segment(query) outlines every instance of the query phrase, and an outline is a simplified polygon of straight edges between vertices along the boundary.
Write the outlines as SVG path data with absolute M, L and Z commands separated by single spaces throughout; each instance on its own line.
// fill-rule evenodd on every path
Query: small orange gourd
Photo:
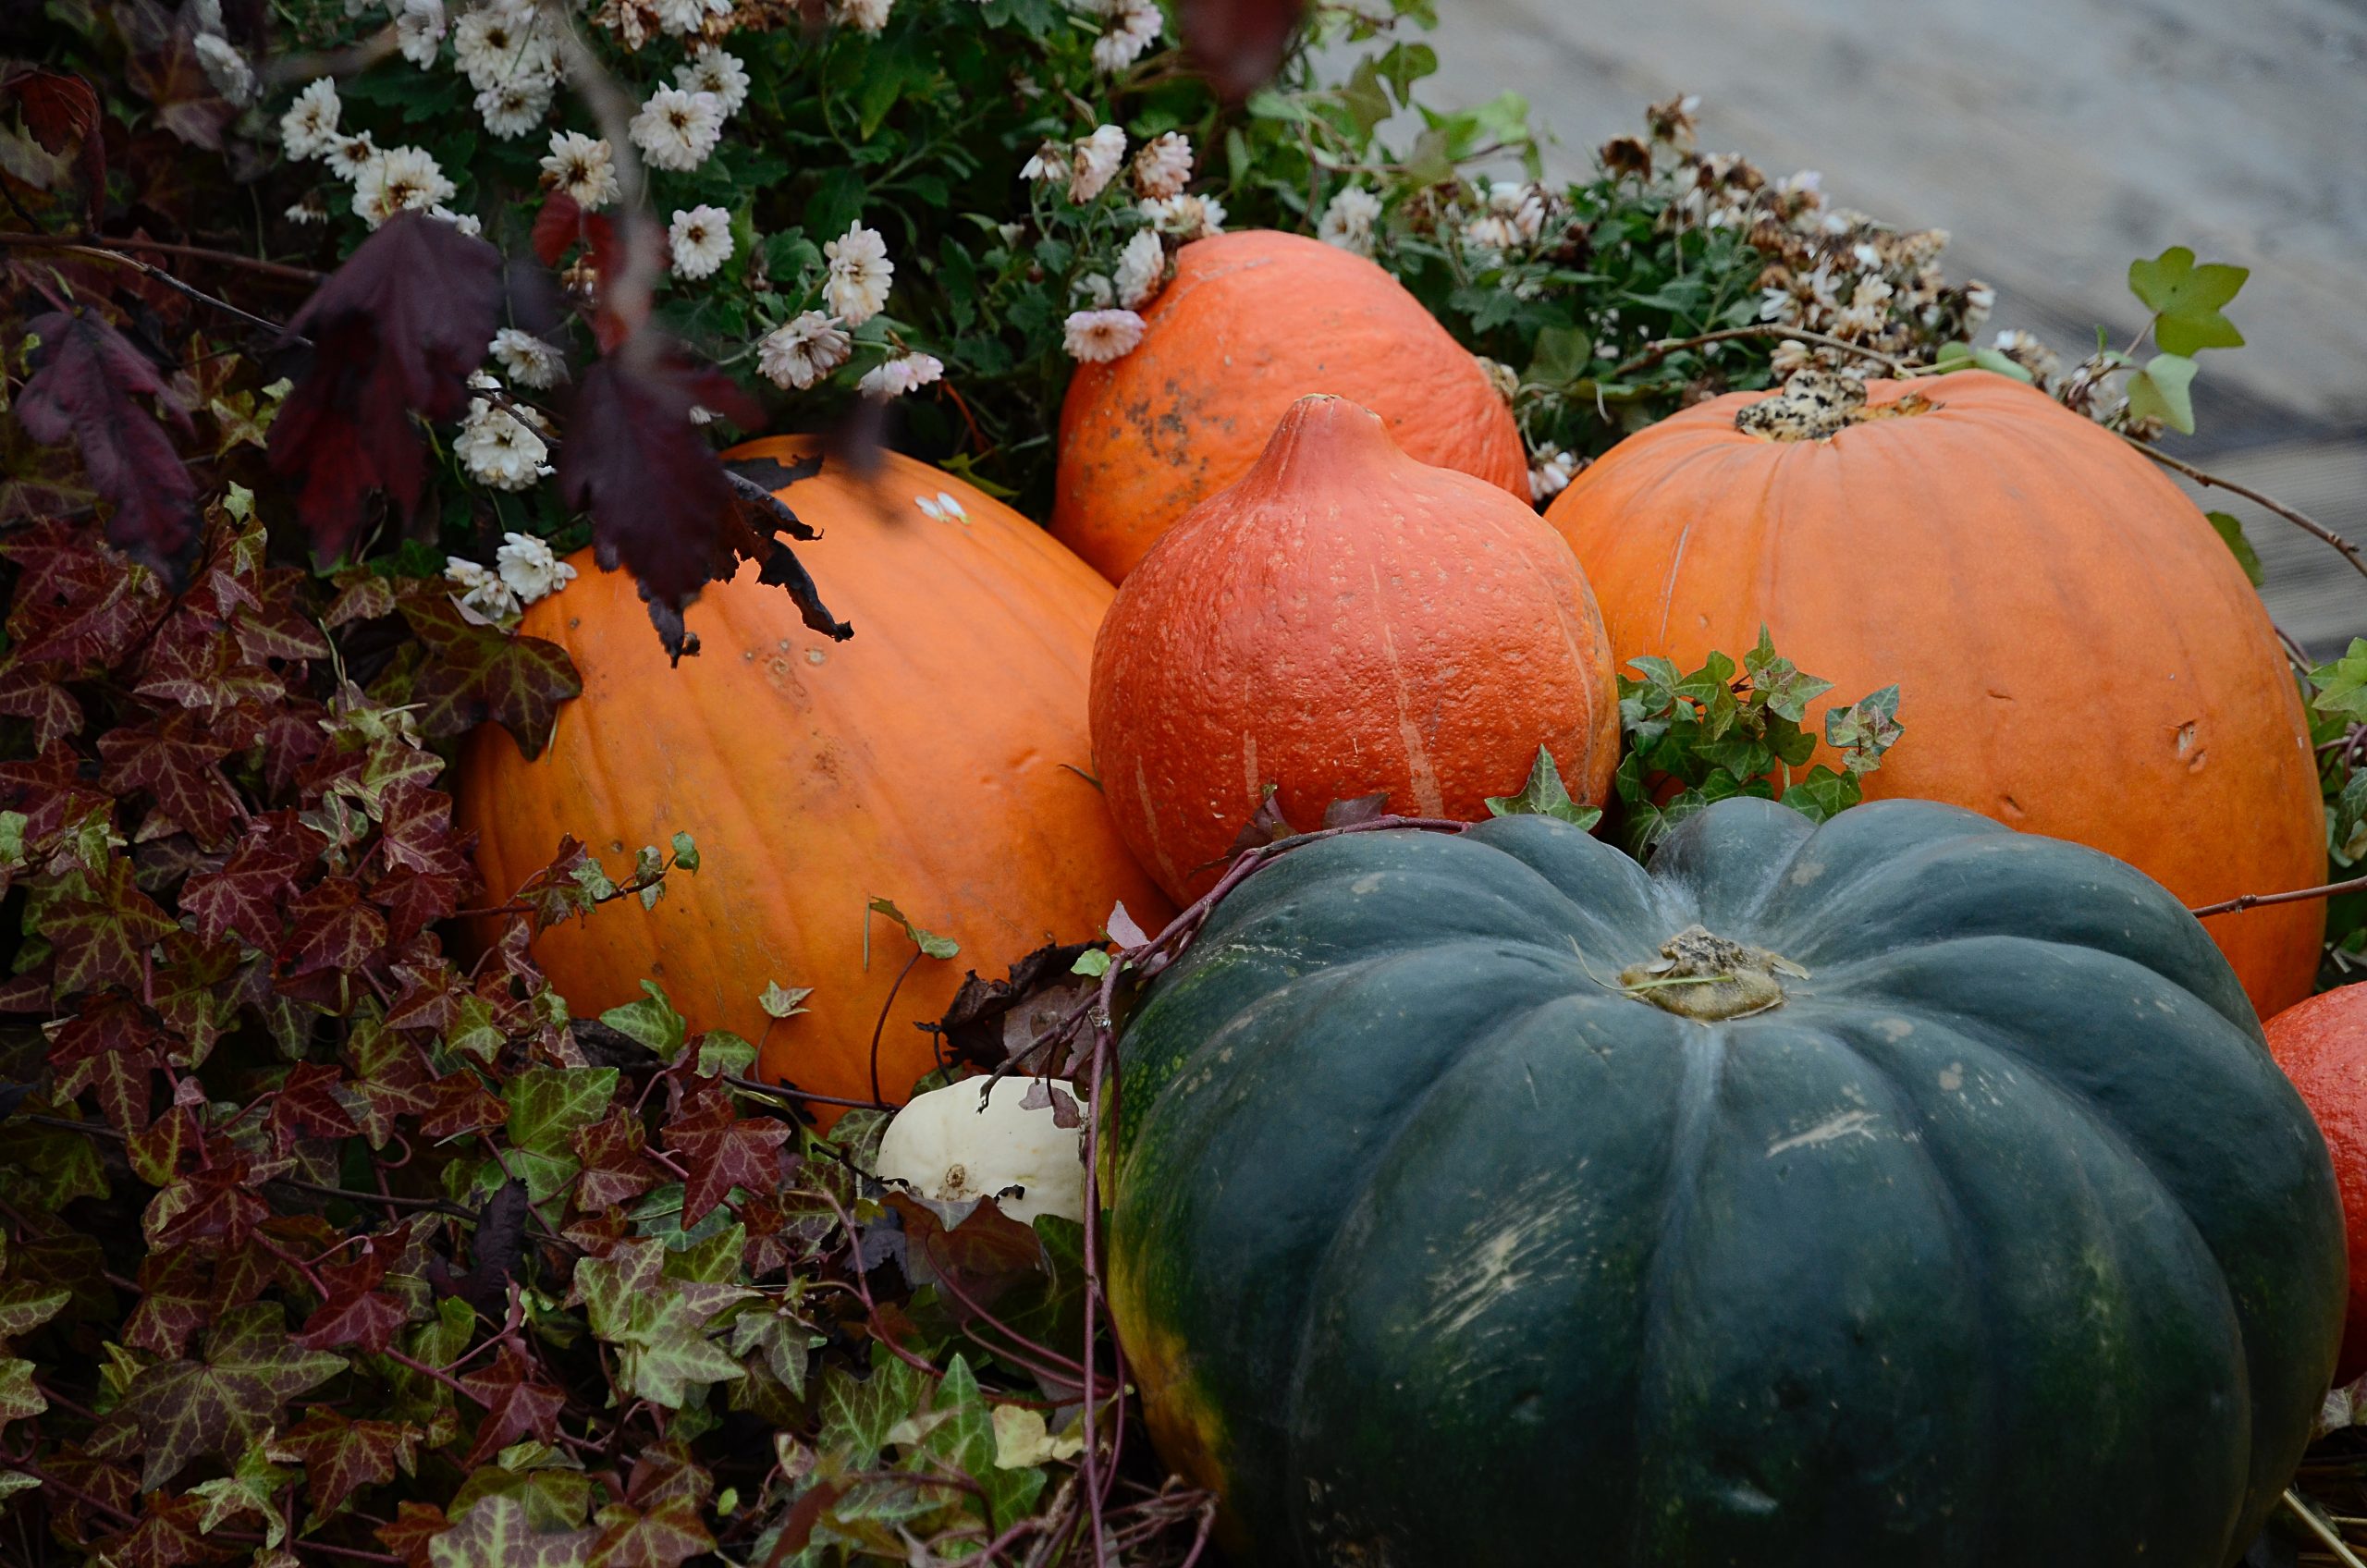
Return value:
M 1199 501 L 1233 484 L 1255 463 L 1278 419 L 1302 395 L 1331 392 L 1380 414 L 1399 446 L 1418 460 L 1470 473 L 1526 501 L 1528 494 L 1524 446 L 1510 410 L 1477 361 L 1392 277 L 1368 259 L 1314 239 L 1273 231 L 1244 231 L 1195 241 L 1179 251 L 1173 278 L 1145 311 L 1146 333 L 1135 349 L 1114 361 L 1079 366 L 1061 412 L 1053 533 L 1113 582 L 1122 580 L 1163 532 Z
M 1180 901 L 1204 892 L 1270 788 L 1285 819 L 1304 828 L 1319 823 L 1329 804 L 1385 792 L 1394 813 L 1476 819 L 1488 815 L 1485 798 L 1518 792 L 1543 745 L 1576 799 L 1600 802 L 1615 765 L 1619 730 L 1610 650 L 1591 594 L 1568 549 L 1525 503 L 1470 475 L 1425 465 L 1400 450 L 1378 416 L 1342 398 L 1316 395 L 1293 404 L 1245 477 L 1189 512 L 1126 579 L 1095 644 L 1091 732 L 1105 794 L 1123 840 L 1160 886 Z

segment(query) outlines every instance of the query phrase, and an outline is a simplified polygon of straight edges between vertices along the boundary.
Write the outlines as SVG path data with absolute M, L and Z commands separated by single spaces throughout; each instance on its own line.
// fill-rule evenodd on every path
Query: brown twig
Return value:
M 884 1100 L 879 1079 L 879 1051 L 885 1024 L 902 984 L 924 953 L 916 944 L 913 952 L 892 984 L 876 1022 L 870 1046 L 869 1061 L 869 1077 L 873 1109 L 883 1110 L 892 1109 Z
M 2211 473 L 2124 433 L 2124 438 L 2151 459 L 2205 486 L 2221 489 L 2248 499 L 2309 533 L 2334 548 L 2361 573 L 2367 574 L 2367 557 L 2361 548 L 2303 512 L 2250 487 Z
M 327 276 L 310 268 L 272 262 L 204 247 L 144 239 L 74 234 L 60 235 L 12 233 L 0 233 L 0 246 L 44 248 L 92 249 L 112 252 L 134 251 L 169 255 L 226 265 L 288 281 L 319 283 Z
M 1615 381 L 1653 365 L 1680 351 L 1721 342 L 1757 338 L 1772 338 L 1799 342 L 1852 355 L 1883 365 L 1894 376 L 1906 374 L 1906 365 L 1895 357 L 1821 333 L 1787 326 L 1766 325 L 1723 329 L 1682 339 L 1667 339 L 1655 342 L 1644 353 L 1614 369 L 1607 379 Z
M 2268 894 L 2247 894 L 2217 903 L 2191 908 L 2188 912 L 2199 919 L 2253 908 L 2312 900 L 2356 891 L 2367 890 L 2367 876 L 2312 888 Z

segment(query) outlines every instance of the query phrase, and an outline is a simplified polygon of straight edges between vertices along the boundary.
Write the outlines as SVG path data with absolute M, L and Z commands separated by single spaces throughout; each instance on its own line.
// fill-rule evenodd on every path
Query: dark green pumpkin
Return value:
M 1735 800 L 1696 816 L 1665 843 L 1650 872 L 1565 823 L 1523 815 L 1462 834 L 1367 833 L 1309 845 L 1249 878 L 1127 1023 L 1112 1159 L 1112 1306 L 1162 1454 L 1221 1493 L 1233 1550 L 1256 1564 L 2021 1568 L 2218 1568 L 2240 1556 L 2292 1474 L 2334 1364 L 2346 1299 L 2342 1220 L 2328 1157 L 2305 1109 L 2271 1061 L 2240 986 L 2200 927 L 2157 884 L 2106 856 L 1921 802 L 1868 804 L 1819 827 L 1771 802 Z M 1741 949 L 1691 938 L 1703 965 L 1665 958 L 1663 945 L 1696 925 Z

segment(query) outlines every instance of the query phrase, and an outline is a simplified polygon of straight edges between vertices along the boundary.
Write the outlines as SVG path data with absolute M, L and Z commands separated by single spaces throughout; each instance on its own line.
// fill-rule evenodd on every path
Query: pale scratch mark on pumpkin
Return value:
M 1385 617 L 1379 621 L 1382 646 L 1390 667 L 1400 730 L 1417 806 L 1422 815 L 1435 816 L 1444 815 L 1444 802 L 1438 776 L 1420 732 L 1408 709 L 1404 681 L 1392 633 Z M 1376 605 L 1382 602 L 1378 569 L 1373 568 L 1372 578 Z
M 1471 1244 L 1442 1260 L 1442 1266 L 1427 1277 L 1432 1301 L 1417 1329 L 1420 1339 L 1453 1336 L 1470 1328 L 1497 1305 L 1539 1279 L 1568 1270 L 1575 1259 L 1573 1239 L 1564 1229 L 1573 1204 L 1580 1201 L 1581 1188 L 1557 1172 L 1539 1172 L 1515 1186 L 1501 1208 L 1464 1230 Z
M 1138 800 L 1145 822 L 1156 825 L 1159 820 L 1159 814 L 1142 763 L 1137 758 L 1134 770 Z M 1163 846 L 1156 848 L 1160 865 L 1161 880 L 1172 885 L 1179 881 L 1172 862 L 1172 857 Z
M 1850 1136 L 1861 1136 L 1872 1141 L 1877 1135 L 1874 1128 L 1878 1120 L 1874 1112 L 1865 1109 L 1854 1109 L 1838 1114 L 1801 1133 L 1777 1140 L 1768 1146 L 1767 1155 L 1772 1158 L 1797 1148 L 1816 1146 Z

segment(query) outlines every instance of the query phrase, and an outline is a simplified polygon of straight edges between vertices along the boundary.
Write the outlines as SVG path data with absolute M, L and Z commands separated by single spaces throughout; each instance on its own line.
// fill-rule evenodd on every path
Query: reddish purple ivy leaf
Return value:
M 417 505 L 425 474 L 425 447 L 412 416 L 453 420 L 467 407 L 467 375 L 478 366 L 498 323 L 500 257 L 492 246 L 439 219 L 412 212 L 389 219 L 316 291 L 289 324 L 288 334 L 312 338 L 312 361 L 272 424 L 267 453 L 272 471 L 300 484 L 297 508 L 321 558 L 331 561 L 344 556 L 362 520 L 364 494 L 384 487 L 406 515 Z
M 27 329 L 40 339 L 36 369 L 15 407 L 25 432 L 44 445 L 76 442 L 93 487 L 116 508 L 108 526 L 109 541 L 178 584 L 201 528 L 195 484 L 158 418 L 136 400 L 144 394 L 185 432 L 191 430 L 189 415 L 157 368 L 104 320 L 87 310 L 52 312 L 33 320 Z

